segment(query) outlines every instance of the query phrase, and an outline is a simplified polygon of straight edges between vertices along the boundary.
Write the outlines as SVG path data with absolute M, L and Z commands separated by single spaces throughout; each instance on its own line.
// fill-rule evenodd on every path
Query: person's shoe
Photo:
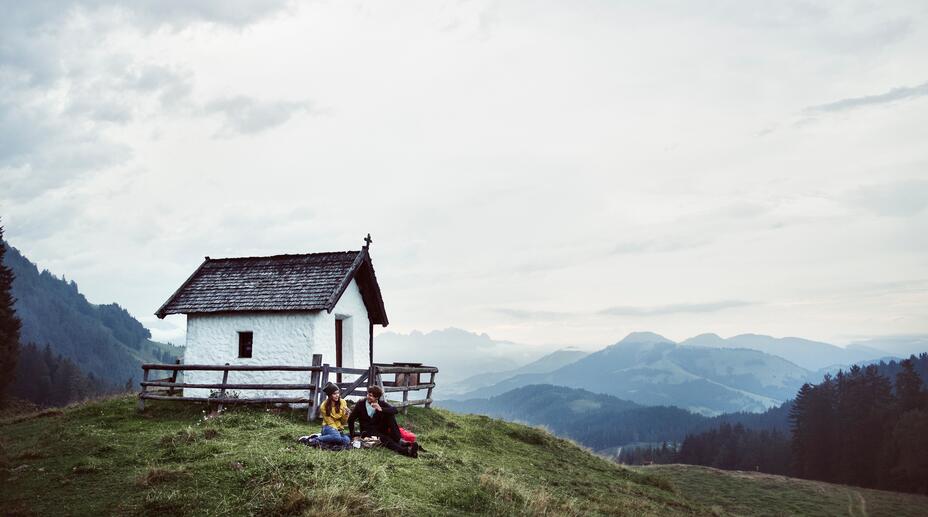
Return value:
M 418 448 L 419 450 L 418 443 L 414 442 L 410 444 L 409 449 L 409 456 L 413 458 L 417 458 L 418 456 Z

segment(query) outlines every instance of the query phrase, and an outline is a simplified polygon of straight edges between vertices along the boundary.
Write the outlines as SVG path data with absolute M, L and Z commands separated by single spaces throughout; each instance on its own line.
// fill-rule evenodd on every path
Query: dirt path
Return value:
M 866 501 L 862 494 L 858 491 L 852 490 L 847 490 L 848 504 L 848 514 L 853 517 L 859 515 L 862 517 L 868 517 L 866 506 Z

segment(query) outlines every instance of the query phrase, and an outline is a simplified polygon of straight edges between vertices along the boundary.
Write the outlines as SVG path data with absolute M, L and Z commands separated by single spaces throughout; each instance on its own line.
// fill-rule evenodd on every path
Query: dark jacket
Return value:
M 359 435 L 364 436 L 386 436 L 396 441 L 400 440 L 399 429 L 395 417 L 398 410 L 382 399 L 378 401 L 382 411 L 375 411 L 373 417 L 369 416 L 367 412 L 368 403 L 366 399 L 362 399 L 354 407 L 348 417 L 348 425 L 351 438 Z M 360 430 L 357 434 L 355 431 L 355 421 L 358 421 L 360 425 Z

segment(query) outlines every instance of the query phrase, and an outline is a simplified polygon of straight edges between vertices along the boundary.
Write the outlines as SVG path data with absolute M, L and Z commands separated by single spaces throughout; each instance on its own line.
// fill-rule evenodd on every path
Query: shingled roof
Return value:
M 199 267 L 155 313 L 160 319 L 170 314 L 210 313 L 246 311 L 263 311 L 332 310 L 352 279 L 356 280 L 372 323 L 386 326 L 388 322 L 383 301 L 367 247 L 359 251 L 333 252 L 255 257 L 212 259 L 208 257 Z

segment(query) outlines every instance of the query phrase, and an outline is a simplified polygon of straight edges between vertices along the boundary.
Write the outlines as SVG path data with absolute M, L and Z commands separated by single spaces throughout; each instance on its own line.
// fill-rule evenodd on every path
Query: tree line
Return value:
M 667 463 L 693 464 L 733 470 L 752 470 L 865 487 L 928 494 L 928 395 L 919 372 L 928 371 L 928 352 L 902 361 L 883 362 L 865 367 L 854 366 L 833 376 L 827 375 L 819 385 L 805 384 L 792 402 L 784 405 L 788 410 L 789 430 L 785 433 L 777 429 L 752 429 L 739 423 L 722 422 L 717 428 L 699 433 L 688 434 L 682 443 L 623 450 L 617 459 L 628 464 Z
M 0 226 L 0 407 L 11 396 L 42 406 L 55 406 L 132 389 L 139 362 L 127 349 L 140 356 L 165 363 L 174 363 L 176 348 L 150 342 L 150 333 L 124 309 L 116 304 L 96 305 L 89 303 L 79 291 L 75 282 L 54 276 L 47 271 L 39 272 L 35 266 L 3 240 L 3 228 Z
M 806 384 L 799 391 L 790 414 L 794 473 L 800 477 L 867 487 L 928 493 L 928 396 L 923 388 L 923 382 L 915 369 L 928 363 L 928 353 L 899 362 L 894 380 L 881 374 L 876 364 L 863 368 L 855 366 L 832 377 L 828 376 L 818 385 Z
M 70 360 L 53 352 L 49 346 L 40 347 L 33 343 L 28 343 L 20 349 L 13 382 L 10 388 L 10 395 L 43 406 L 62 406 L 70 403 L 129 390 L 132 386 L 119 386 L 97 379 L 93 373 L 85 374 Z
M 46 270 L 40 270 L 16 249 L 4 243 L 4 264 L 16 278 L 11 284 L 11 295 L 15 302 L 15 315 L 21 322 L 20 343 L 35 343 L 42 347 L 49 343 L 53 352 L 69 359 L 86 374 L 93 373 L 96 378 L 114 385 L 121 385 L 130 377 L 140 378 L 140 363 L 163 360 L 164 351 L 170 350 L 180 356 L 180 350 L 150 341 L 150 332 L 123 308 L 116 304 L 95 305 L 87 300 L 74 281 L 59 277 Z

